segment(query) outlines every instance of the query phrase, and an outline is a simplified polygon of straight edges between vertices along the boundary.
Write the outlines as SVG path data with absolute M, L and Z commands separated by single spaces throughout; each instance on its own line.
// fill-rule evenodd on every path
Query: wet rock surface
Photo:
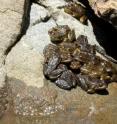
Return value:
M 9 85 L 10 107 L 5 116 L 0 120 L 0 124 L 45 124 L 52 123 L 56 124 L 63 123 L 68 123 L 73 124 L 77 123 L 94 124 L 102 123 L 112 124 L 110 123 L 116 124 L 117 108 L 116 109 L 117 102 L 116 98 L 117 93 L 116 90 L 117 86 L 116 83 L 112 83 L 108 88 L 110 90 L 104 92 L 100 92 L 94 95 L 90 95 L 81 90 L 81 88 L 77 88 L 70 91 L 65 91 L 60 89 L 50 82 L 45 79 L 43 75 L 43 65 L 44 59 L 43 54 L 43 50 L 46 45 L 50 43 L 50 38 L 48 34 L 48 30 L 53 27 L 57 25 L 68 25 L 70 28 L 75 30 L 76 38 L 81 34 L 87 36 L 91 44 L 95 44 L 100 46 L 96 39 L 95 34 L 94 36 L 93 28 L 89 20 L 87 25 L 84 25 L 70 15 L 64 12 L 63 8 L 58 8 L 59 6 L 63 6 L 67 4 L 67 2 L 63 0 L 39 0 L 37 5 L 36 3 L 31 4 L 30 20 L 30 24 L 25 35 L 14 45 L 7 54 L 8 54 L 5 61 L 5 65 L 6 71 L 0 71 L 7 73 L 7 82 Z M 1 80 L 5 81 L 5 77 L 4 79 L 2 75 L 0 79 Z M 8 35 L 4 34 L 5 38 Z M 12 24 L 13 27 L 17 25 Z M 0 58 L 5 58 L 2 53 L 3 56 Z M 7 39 L 13 39 L 12 37 Z
M 23 124 L 21 123 L 28 124 L 46 124 L 50 123 L 54 124 L 65 123 L 76 124 L 76 122 L 82 124 L 97 124 L 101 123 L 101 124 L 105 123 L 110 124 L 116 124 L 116 117 L 117 115 L 116 110 L 117 112 L 116 101 L 116 84 L 112 83 L 114 84 L 109 85 L 109 94 L 106 93 L 102 93 L 102 96 L 101 94 L 89 95 L 84 92 L 79 88 L 76 89 L 71 91 L 72 92 L 64 91 L 55 87 L 52 84 L 48 86 L 51 87 L 57 90 L 58 94 L 58 98 L 56 100 L 57 103 L 64 104 L 64 109 L 58 112 L 59 113 L 38 117 L 40 116 L 36 117 L 32 116 L 33 117 L 20 116 L 16 116 L 11 112 L 6 114 L 6 117 L 2 118 L 0 124 L 10 124 L 8 123 L 15 124 Z
M 4 85 L 3 87 L 0 87 L 0 118 L 3 116 L 8 107 L 8 88 L 7 90 L 8 86 Z

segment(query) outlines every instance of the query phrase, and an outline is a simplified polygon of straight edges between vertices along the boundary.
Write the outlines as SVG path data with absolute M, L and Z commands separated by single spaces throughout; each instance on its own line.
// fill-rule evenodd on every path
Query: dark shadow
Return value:
M 97 41 L 101 44 L 100 45 L 104 47 L 108 55 L 112 56 L 113 58 L 117 59 L 117 47 L 116 49 L 117 45 L 116 47 L 117 35 L 117 30 L 110 24 L 104 20 L 98 17 L 94 14 L 94 12 L 90 6 L 88 2 L 88 0 L 79 0 L 80 2 L 86 6 L 88 19 L 90 20 L 93 26 L 93 29 L 94 33 L 96 36 Z
M 102 90 L 95 92 L 99 95 L 109 95 L 109 92 L 105 89 L 106 90 Z
M 24 9 L 23 20 L 22 18 L 23 22 L 22 20 L 21 31 L 21 35 L 24 35 L 26 32 L 29 26 L 30 22 L 30 14 L 32 2 L 32 0 L 25 0 Z

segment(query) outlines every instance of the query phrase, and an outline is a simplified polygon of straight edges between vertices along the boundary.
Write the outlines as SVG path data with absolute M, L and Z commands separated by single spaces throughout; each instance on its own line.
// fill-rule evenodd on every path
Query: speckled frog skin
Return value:
M 89 44 L 86 36 L 82 35 L 81 35 L 76 39 L 75 37 L 73 38 L 68 38 L 68 32 L 74 31 L 70 29 L 67 25 L 62 25 L 64 26 L 57 26 L 49 30 L 50 40 L 55 44 L 50 44 L 45 47 L 43 52 L 45 60 L 43 66 L 43 72 L 46 78 L 50 80 L 59 87 L 66 90 L 72 90 L 70 89 L 77 87 L 75 86 L 79 86 L 88 93 L 94 93 L 100 90 L 103 90 L 107 88 L 108 84 L 114 81 L 116 81 L 117 77 L 117 72 L 113 66 L 112 66 L 111 62 L 107 60 L 107 61 L 96 55 L 96 49 L 95 45 L 91 45 Z M 65 30 L 68 29 L 68 31 Z M 75 36 L 74 34 L 72 35 Z

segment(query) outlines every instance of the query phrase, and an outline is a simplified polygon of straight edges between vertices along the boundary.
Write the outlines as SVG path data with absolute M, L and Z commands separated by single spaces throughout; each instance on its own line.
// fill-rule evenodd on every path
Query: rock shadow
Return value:
M 95 92 L 99 95 L 109 95 L 109 94 L 108 90 L 104 89 L 106 90 L 102 90 Z

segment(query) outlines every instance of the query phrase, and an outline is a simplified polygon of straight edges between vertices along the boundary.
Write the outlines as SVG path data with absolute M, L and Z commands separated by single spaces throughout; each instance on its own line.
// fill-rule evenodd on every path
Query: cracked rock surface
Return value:
M 14 14 L 10 17 L 6 15 L 7 19 L 13 16 L 15 19 L 14 23 L 12 18 L 12 21 L 11 27 L 6 28 L 10 30 L 5 30 L 6 26 L 3 31 L 10 32 L 2 35 L 7 39 L 2 39 L 3 37 L 1 36 L 0 43 L 4 46 L 0 45 L 0 51 L 1 59 L 0 57 L 1 65 L 2 73 L 7 74 L 7 82 L 9 85 L 9 95 L 11 99 L 12 112 L 8 111 L 4 117 L 0 120 L 0 124 L 56 124 L 65 123 L 76 124 L 76 122 L 80 124 L 105 124 L 103 123 L 112 124 L 110 123 L 116 124 L 117 120 L 116 121 L 117 111 L 117 90 L 116 92 L 117 85 L 114 83 L 109 85 L 109 93 L 107 92 L 91 95 L 87 94 L 78 87 L 70 91 L 65 91 L 57 87 L 52 83 L 44 78 L 43 73 L 43 48 L 50 42 L 50 38 L 48 34 L 48 30 L 53 27 L 57 25 L 68 25 L 71 29 L 75 29 L 75 33 L 77 38 L 80 34 L 82 34 L 87 36 L 90 44 L 95 44 L 101 47 L 97 41 L 93 32 L 93 28 L 89 20 L 87 26 L 82 24 L 77 20 L 64 12 L 63 9 L 59 9 L 56 7 L 66 5 L 68 3 L 63 0 L 38 0 L 37 3 L 32 3 L 30 13 L 30 23 L 28 29 L 26 30 L 26 34 L 22 35 L 19 40 L 16 40 L 18 35 L 21 35 L 21 25 L 24 12 L 24 2 L 25 1 L 21 0 L 22 4 L 18 2 L 18 6 L 14 5 L 13 8 L 9 8 L 13 11 L 16 7 L 16 14 L 19 14 L 17 19 Z M 5 83 L 5 78 L 2 76 L 0 80 Z M 21 4 L 22 9 L 18 8 Z M 4 64 L 4 59 L 5 61 L 5 67 Z M 8 25 L 10 22 L 8 20 Z M 13 37 L 15 33 L 15 38 Z M 3 11 L 3 7 L 1 10 Z M 6 23 L 5 21 L 4 27 Z M 10 50 L 6 50 L 10 48 Z M 14 114 L 16 115 L 14 118 Z
M 13 1 L 7 0 L 1 0 L 0 3 L 0 97 L 1 95 L 0 100 L 1 100 L 0 104 L 0 108 L 1 112 L 0 116 L 2 116 L 4 109 L 4 105 L 6 104 L 2 104 L 2 95 L 5 93 L 7 93 L 6 83 L 6 70 L 4 65 L 6 56 L 9 49 L 16 41 L 17 43 L 17 38 L 21 36 L 20 35 L 22 31 L 23 24 L 26 18 L 27 18 L 27 14 L 26 16 L 29 7 L 29 1 L 25 0 L 18 0 L 20 1 L 12 0 Z M 24 17 L 26 15 L 25 19 L 23 19 Z M 2 90 L 5 88 L 6 90 Z M 5 95 L 4 98 L 5 100 Z

